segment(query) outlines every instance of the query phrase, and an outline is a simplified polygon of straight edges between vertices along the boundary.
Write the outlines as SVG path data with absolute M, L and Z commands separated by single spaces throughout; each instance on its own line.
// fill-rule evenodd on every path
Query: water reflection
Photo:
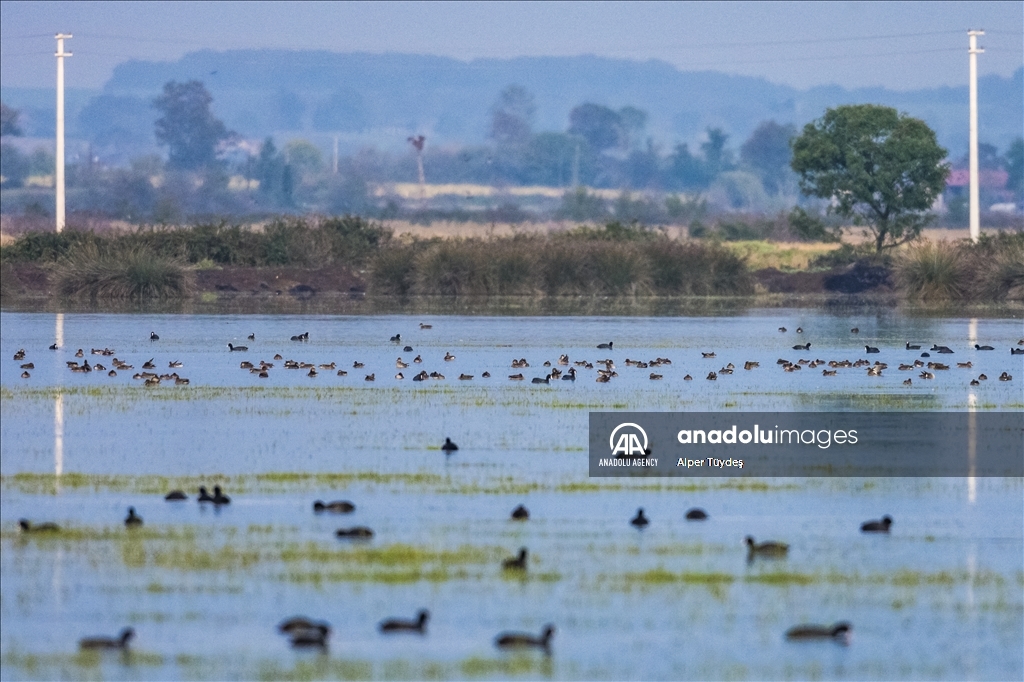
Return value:
M 59 478 L 62 474 L 64 469 L 64 397 L 59 385 L 55 394 L 54 414 L 54 444 L 55 476 L 58 477 L 57 483 L 59 487 Z M 64 345 L 64 313 L 57 313 L 55 327 L 55 342 L 58 349 L 62 349 Z

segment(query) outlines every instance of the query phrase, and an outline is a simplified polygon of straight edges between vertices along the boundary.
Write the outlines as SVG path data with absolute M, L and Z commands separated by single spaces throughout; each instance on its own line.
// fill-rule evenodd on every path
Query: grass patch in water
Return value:
M 595 493 L 620 490 L 697 492 L 713 490 L 731 490 L 757 492 L 799 489 L 796 483 L 776 484 L 756 479 L 732 479 L 721 482 L 642 482 L 625 479 L 610 479 L 600 482 L 588 479 L 556 483 L 540 480 L 527 480 L 504 476 L 468 481 L 429 472 L 391 472 L 357 471 L 353 472 L 270 472 L 247 475 L 210 474 L 201 476 L 117 475 L 66 473 L 58 477 L 49 473 L 20 473 L 9 476 L 0 476 L 0 488 L 31 494 L 55 495 L 65 490 L 112 491 L 162 496 L 171 490 L 180 489 L 193 496 L 200 485 L 221 485 L 231 495 L 304 491 L 341 490 L 357 485 L 397 488 L 413 488 L 443 494 L 477 495 L 481 494 L 520 495 L 546 490 L 565 493 Z
M 15 668 L 24 670 L 30 679 L 57 678 L 61 679 L 72 678 L 76 679 L 91 675 L 82 675 L 86 670 L 94 671 L 104 662 L 116 662 L 125 666 L 140 666 L 153 667 L 162 666 L 165 661 L 164 657 L 155 653 L 131 649 L 124 651 L 103 652 L 92 650 L 80 650 L 73 653 L 46 653 L 42 654 L 21 652 L 14 648 L 4 653 L 0 661 L 5 670 Z
M 181 540 L 194 542 L 198 535 L 198 529 L 193 526 L 145 526 L 138 528 L 126 528 L 122 525 L 97 527 L 81 526 L 62 526 L 58 532 L 37 532 L 25 533 L 16 527 L 0 530 L 0 539 L 26 542 L 51 543 L 102 541 Z
M 608 483 L 589 480 L 575 481 L 554 485 L 555 492 L 592 493 L 611 491 L 649 491 L 653 492 L 664 491 L 699 492 L 714 490 L 729 490 L 763 492 L 796 489 L 801 487 L 794 483 L 784 484 L 770 484 L 764 481 L 753 479 L 735 479 L 718 483 L 693 482 L 677 483 L 634 483 L 626 479 L 611 479 Z
M 524 654 L 518 654 L 507 657 L 499 658 L 485 658 L 476 656 L 468 658 L 459 663 L 459 672 L 468 677 L 496 677 L 523 676 L 550 677 L 553 673 L 553 665 L 549 656 L 543 656 Z

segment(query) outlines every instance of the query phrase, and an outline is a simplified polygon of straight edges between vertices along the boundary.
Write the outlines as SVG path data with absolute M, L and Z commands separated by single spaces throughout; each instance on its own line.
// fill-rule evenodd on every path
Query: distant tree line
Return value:
M 573 220 L 632 219 L 649 223 L 699 220 L 711 210 L 774 212 L 794 206 L 800 193 L 828 204 L 832 196 L 848 196 L 838 184 L 825 185 L 811 175 L 809 129 L 798 137 L 795 126 L 764 120 L 738 148 L 731 146 L 727 131 L 710 126 L 694 148 L 682 141 L 665 151 L 647 133 L 648 113 L 633 106 L 614 108 L 587 101 L 571 109 L 564 131 L 535 131 L 536 99 L 526 88 L 513 84 L 501 91 L 489 111 L 488 143 L 454 148 L 427 145 L 423 151 L 426 178 L 428 183 L 472 183 L 495 186 L 535 185 L 566 188 L 553 216 Z M 151 103 L 157 114 L 153 134 L 167 155 L 138 157 L 124 167 L 106 168 L 93 164 L 92 155 L 68 169 L 69 205 L 129 220 L 171 222 L 190 216 L 314 211 L 335 214 L 349 213 L 387 217 L 424 209 L 402 205 L 395 197 L 372 196 L 370 187 L 388 182 L 417 182 L 417 162 L 411 153 L 385 153 L 369 148 L 328 165 L 317 147 L 302 139 L 279 145 L 271 137 L 254 146 L 228 127 L 211 112 L 212 97 L 201 81 L 170 82 Z M 42 149 L 28 155 L 5 141 L 2 151 L 3 189 L 20 188 L 30 176 L 52 174 L 53 156 Z M 1024 140 L 1018 138 L 1003 157 L 990 145 L 981 145 L 982 166 L 1006 169 L 1016 201 L 1024 201 Z M 943 191 L 933 176 L 927 190 L 903 216 L 905 225 L 877 212 L 870 216 L 839 203 L 846 218 L 886 223 L 885 234 L 915 234 L 920 226 L 907 216 L 923 211 L 918 205 Z M 3 104 L 3 137 L 21 135 L 19 112 Z M 516 220 L 529 216 L 513 204 L 486 212 Z M 347 118 L 354 99 L 341 90 L 332 105 Z M 617 201 L 602 200 L 585 187 L 622 190 Z M 119 114 L 117 103 L 110 100 L 108 110 L 89 113 L 108 116 L 116 130 Z M 933 168 L 943 159 L 932 135 L 927 158 Z M 822 236 L 820 224 L 796 219 L 808 235 Z M 283 111 L 297 108 L 283 92 L 278 103 Z M 643 191 L 669 195 L 654 202 Z M 327 121 L 328 110 L 315 114 Z

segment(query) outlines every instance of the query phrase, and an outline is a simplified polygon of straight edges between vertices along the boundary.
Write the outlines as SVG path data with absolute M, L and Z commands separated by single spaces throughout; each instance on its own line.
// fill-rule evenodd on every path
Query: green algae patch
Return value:
M 34 542 L 41 544 L 76 542 L 146 540 L 195 541 L 199 533 L 199 528 L 192 526 L 144 526 L 137 528 L 127 528 L 123 525 L 98 527 L 82 526 L 63 526 L 57 531 L 25 533 L 18 528 L 6 528 L 0 531 L 0 540 L 10 540 L 21 543 Z
M 577 493 L 596 493 L 610 491 L 635 491 L 658 492 L 666 491 L 689 492 L 703 492 L 715 490 L 729 490 L 759 492 L 799 489 L 799 485 L 795 483 L 777 484 L 755 479 L 733 479 L 722 482 L 687 481 L 683 482 L 650 482 L 640 483 L 627 479 L 605 479 L 599 482 L 593 480 L 575 481 L 558 484 L 553 488 L 556 492 Z
M 550 677 L 553 673 L 553 667 L 550 657 L 522 653 L 503 658 L 497 658 L 471 657 L 459 662 L 459 672 L 468 677 L 499 677 L 522 676 Z
M 746 576 L 743 581 L 750 583 L 757 583 L 776 586 L 784 586 L 786 587 L 796 585 L 800 586 L 804 585 L 808 585 L 816 582 L 814 576 L 806 574 L 790 572 L 772 572 Z
M 623 575 L 623 580 L 629 584 L 655 585 L 664 584 L 716 585 L 729 584 L 737 580 L 735 576 L 717 572 L 693 572 L 687 571 L 676 573 L 660 567 L 639 573 L 627 573 Z
M 980 571 L 973 574 L 963 571 L 940 571 L 932 573 L 904 570 L 878 574 L 846 574 L 835 572 L 816 574 L 785 571 L 774 571 L 744 575 L 735 575 L 719 572 L 670 571 L 661 566 L 644 572 L 629 572 L 615 576 L 600 576 L 598 580 L 626 590 L 634 586 L 688 585 L 720 586 L 739 582 L 777 587 L 805 586 L 815 584 L 847 585 L 851 586 L 888 585 L 896 587 L 949 587 L 966 584 L 978 587 L 991 586 L 1002 587 L 1007 581 L 1002 575 L 987 571 Z
M 330 657 L 326 653 L 309 659 L 296 661 L 291 667 L 284 667 L 277 662 L 266 661 L 259 664 L 251 674 L 247 671 L 242 676 L 269 682 L 280 680 L 293 680 L 299 682 L 318 680 L 365 680 L 374 679 L 374 666 L 370 662 L 349 660 Z M 198 677 L 207 677 L 206 673 L 201 673 Z
M 127 666 L 158 667 L 165 664 L 165 658 L 158 654 L 129 648 L 122 651 L 112 651 L 80 650 L 73 653 L 28 653 L 12 649 L 4 653 L 0 661 L 4 669 L 22 669 L 32 679 L 55 678 L 65 679 L 72 678 L 92 677 L 99 672 L 102 664 L 106 662 L 113 662 Z

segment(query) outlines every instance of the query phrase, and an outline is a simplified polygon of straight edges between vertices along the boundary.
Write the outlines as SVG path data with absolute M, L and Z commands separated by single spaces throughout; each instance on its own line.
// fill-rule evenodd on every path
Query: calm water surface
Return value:
M 59 325 L 53 314 L 0 313 L 0 548 L 0 678 L 190 678 L 925 679 L 1020 679 L 1024 673 L 1024 487 L 1020 479 L 725 479 L 628 481 L 587 478 L 587 419 L 590 410 L 1023 410 L 1024 361 L 1007 351 L 1023 334 L 1020 320 L 912 319 L 893 312 L 841 316 L 807 310 L 772 310 L 715 318 L 63 315 L 61 350 L 49 351 Z M 334 628 L 327 652 L 295 652 L 273 625 L 296 613 L 326 619 Z M 614 359 L 619 376 L 604 385 L 583 368 L 577 381 L 532 385 L 563 352 L 574 360 Z M 504 654 L 491 643 L 500 630 L 538 631 L 549 621 L 557 627 L 551 653 Z M 853 622 L 851 645 L 785 642 L 783 632 L 796 623 Z M 947 344 L 957 352 L 932 358 L 954 366 L 929 381 L 895 367 L 920 355 L 903 349 L 906 341 Z M 169 487 L 203 484 L 225 483 L 234 503 L 219 510 L 161 500 Z M 863 358 L 889 363 L 881 378 L 857 370 L 782 372 L 776 360 Z M 79 654 L 78 637 L 114 633 L 129 623 L 139 633 L 129 656 Z M 410 617 L 423 606 L 433 613 L 426 636 L 382 637 L 374 627 L 385 616 Z M 76 349 L 110 369 L 111 358 L 88 353 L 105 346 L 135 368 L 113 376 L 69 372 Z M 790 543 L 787 559 L 748 563 L 742 541 L 746 534 Z M 240 361 L 273 361 L 274 357 L 337 366 L 312 378 L 277 361 L 265 380 L 239 368 Z M 191 384 L 145 387 L 131 377 L 151 357 L 159 372 L 177 372 Z M 16 528 L 21 517 L 58 523 L 70 530 L 55 537 L 23 536 Z M 314 499 L 351 499 L 358 509 L 350 516 L 315 516 Z M 871 537 L 858 533 L 859 522 L 888 513 L 896 519 L 891 536 Z M 350 544 L 332 536 L 335 528 L 360 524 L 377 532 L 370 543 Z M 525 576 L 503 574 L 499 562 L 523 546 L 531 550 Z M 129 534 L 120 522 L 130 504 L 145 518 L 145 527 Z M 711 520 L 695 525 L 682 518 L 691 505 L 707 508 Z M 641 533 L 627 523 L 641 505 L 653 522 Z M 521 501 L 530 508 L 531 521 L 512 523 L 507 514 Z M 625 359 L 673 361 L 657 369 L 626 368 Z M 447 435 L 462 447 L 449 458 L 438 449 Z M 420 369 L 446 378 L 412 383 Z M 730 362 L 737 373 L 705 380 Z M 991 378 L 972 389 L 968 382 L 983 372 Z M 530 368 L 512 369 L 513 358 L 527 358 Z M 249 346 L 248 352 L 228 352 L 227 342 Z M 998 351 L 975 352 L 973 343 L 994 345 Z M 309 342 L 287 340 L 308 330 Z

